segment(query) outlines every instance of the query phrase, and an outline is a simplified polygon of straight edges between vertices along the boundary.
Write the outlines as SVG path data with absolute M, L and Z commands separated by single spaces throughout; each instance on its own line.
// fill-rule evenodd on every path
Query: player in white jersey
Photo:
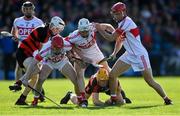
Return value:
M 164 99 L 164 103 L 167 105 L 172 104 L 172 102 L 167 96 L 162 87 L 153 79 L 152 70 L 151 68 L 148 54 L 146 50 L 143 46 L 140 39 L 139 30 L 135 23 L 133 22 L 131 18 L 127 16 L 126 11 L 126 6 L 123 2 L 119 2 L 115 4 L 114 4 L 111 9 L 111 13 L 115 21 L 118 22 L 118 28 L 110 33 L 106 31 L 111 28 L 112 31 L 113 29 L 114 28 L 110 25 L 102 25 L 97 23 L 96 26 L 97 30 L 108 40 L 112 41 L 116 41 L 115 47 L 113 52 L 111 55 L 112 57 L 116 57 L 116 55 L 123 45 L 126 50 L 126 52 L 117 60 L 112 69 L 109 75 L 110 77 L 110 82 L 111 98 L 112 104 L 115 104 L 116 102 L 115 86 L 114 86 L 116 78 L 119 74 L 121 74 L 127 70 L 131 67 L 132 67 L 134 71 L 141 71 L 142 75 L 143 75 L 144 79 L 150 87 L 151 87 Z
M 17 38 L 13 38 L 20 43 L 20 42 L 26 38 L 27 38 L 27 37 L 32 31 L 34 29 L 40 26 L 44 26 L 44 24 L 41 19 L 37 18 L 37 17 L 32 15 L 32 17 L 29 17 L 24 14 L 24 16 L 17 18 L 14 20 L 12 31 L 13 35 Z M 22 9 L 24 9 L 24 13 L 26 13 L 25 10 L 26 12 L 25 8 Z M 22 6 L 24 7 L 26 6 Z M 17 32 L 17 36 L 16 34 Z
M 83 18 L 79 20 L 78 25 L 78 30 L 76 30 L 72 33 L 66 38 L 70 43 L 74 45 L 73 49 L 78 56 L 79 57 L 84 61 L 90 63 L 94 64 L 98 64 L 104 57 L 103 53 L 100 50 L 96 42 L 96 29 L 92 23 L 90 23 L 88 19 L 84 18 Z M 77 73 L 78 79 L 81 85 L 81 88 L 85 88 L 84 77 L 84 73 L 87 67 L 82 67 L 77 63 L 75 61 L 74 66 Z M 110 68 L 108 65 L 107 61 L 103 62 L 100 64 L 110 72 L 111 69 Z M 121 99 L 122 101 L 124 100 L 122 99 Z
M 13 25 L 11 32 L 14 37 L 13 39 L 18 42 L 18 46 L 20 45 L 21 41 L 25 39 L 32 31 L 34 29 L 40 26 L 43 26 L 44 25 L 43 21 L 35 16 L 34 15 L 34 11 L 35 7 L 32 2 L 26 1 L 28 2 L 24 2 L 21 9 L 23 14 L 25 15 L 21 17 L 15 19 Z M 19 78 L 23 75 L 23 69 L 17 64 L 19 63 L 16 63 L 15 74 L 15 79 L 16 81 L 20 79 Z M 22 94 L 22 96 L 27 96 L 30 91 L 30 89 L 29 88 L 25 88 L 25 89 Z M 37 76 L 36 78 L 32 78 L 30 81 L 30 85 L 34 85 L 37 79 Z M 19 102 L 19 99 L 16 103 L 16 105 L 26 104 L 24 103 L 26 102 Z M 24 101 L 23 99 L 22 101 Z M 42 100 L 43 102 L 43 99 Z
M 40 62 L 41 61 L 43 61 L 43 65 L 41 70 L 39 74 L 39 79 L 37 83 L 35 88 L 37 91 L 41 91 L 42 85 L 48 76 L 52 71 L 53 69 L 57 69 L 58 70 L 67 77 L 69 78 L 74 85 L 75 90 L 76 94 L 78 94 L 79 96 L 80 91 L 78 87 L 77 79 L 77 75 L 75 70 L 73 66 L 69 61 L 67 56 L 67 52 L 69 52 L 72 48 L 71 44 L 68 41 L 64 40 L 63 39 L 60 35 L 57 35 L 53 37 L 52 40 L 49 41 L 43 45 L 42 49 L 38 52 L 35 51 L 34 58 Z M 34 99 L 32 103 L 33 106 L 37 106 L 38 102 L 39 95 L 36 91 Z

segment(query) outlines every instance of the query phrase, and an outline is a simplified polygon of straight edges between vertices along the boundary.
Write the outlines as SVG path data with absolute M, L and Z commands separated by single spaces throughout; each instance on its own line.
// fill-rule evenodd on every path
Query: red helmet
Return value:
M 126 11 L 126 5 L 125 4 L 121 2 L 118 2 L 112 6 L 111 9 L 113 12 Z
M 63 39 L 60 35 L 57 35 L 52 37 L 51 46 L 53 48 L 63 48 L 64 44 Z

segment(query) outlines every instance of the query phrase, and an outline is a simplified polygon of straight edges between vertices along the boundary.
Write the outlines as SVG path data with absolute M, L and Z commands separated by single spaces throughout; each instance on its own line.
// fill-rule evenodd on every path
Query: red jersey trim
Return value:
M 41 55 L 39 54 L 38 53 L 35 57 L 36 60 L 41 61 L 43 59 Z
M 148 68 L 147 63 L 145 59 L 144 55 L 142 55 L 141 58 L 144 68 L 147 69 Z
M 119 28 L 118 28 L 114 31 L 116 32 L 120 35 L 125 37 L 125 31 Z
M 135 28 L 130 30 L 130 32 L 135 38 L 139 35 L 139 31 L 138 27 Z

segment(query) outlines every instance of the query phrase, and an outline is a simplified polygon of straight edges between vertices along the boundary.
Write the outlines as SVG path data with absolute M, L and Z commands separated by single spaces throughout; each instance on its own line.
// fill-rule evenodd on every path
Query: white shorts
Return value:
M 65 65 L 65 64 L 69 63 L 69 62 L 68 58 L 65 58 L 60 61 L 56 63 L 50 62 L 51 61 L 44 62 L 42 63 L 47 65 L 52 69 L 58 69 L 60 72 L 62 69 Z
M 102 54 L 97 54 L 99 55 L 95 55 L 91 57 L 92 59 L 92 63 L 95 64 L 99 63 L 103 58 L 104 60 L 104 55 Z
M 90 63 L 95 64 L 102 60 L 104 57 L 103 53 L 102 53 L 97 45 L 98 44 L 94 44 L 94 45 L 87 49 L 82 49 L 78 50 L 74 49 L 76 50 L 76 54 L 84 61 Z
M 130 65 L 131 65 L 131 66 L 135 72 L 138 71 L 142 71 L 146 69 L 151 68 L 151 67 L 148 54 L 147 53 L 140 55 L 133 55 L 129 54 L 126 52 L 117 60 L 120 60 Z
M 88 55 L 84 56 L 86 55 L 79 57 L 81 58 L 85 61 L 89 63 L 96 64 L 101 61 L 104 57 L 104 55 L 100 52 L 98 52 L 95 54 Z

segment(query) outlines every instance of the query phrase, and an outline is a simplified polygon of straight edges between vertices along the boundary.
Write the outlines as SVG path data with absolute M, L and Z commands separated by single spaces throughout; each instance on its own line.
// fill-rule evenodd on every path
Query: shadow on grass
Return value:
M 109 106 L 89 106 L 85 109 L 93 110 L 104 109 L 105 109 Z
M 121 105 L 111 105 L 99 106 L 95 106 L 91 105 L 93 106 L 89 106 L 85 109 L 93 110 L 104 109 L 114 109 L 114 107 L 121 107 Z
M 32 108 L 39 109 L 58 109 L 62 110 L 60 109 L 70 110 L 74 110 L 74 108 L 69 106 L 68 107 L 60 106 L 62 107 L 54 106 L 35 106 L 37 107 L 29 106 L 23 106 L 25 107 L 21 107 L 19 108 L 30 109 L 34 109 Z
M 147 105 L 149 106 L 145 105 L 147 106 L 130 106 L 125 108 L 130 109 L 143 109 L 156 107 L 165 106 L 163 105 Z
M 117 105 L 113 106 L 89 106 L 86 108 L 84 108 L 85 109 L 91 110 L 106 109 L 114 109 L 116 107 L 128 109 L 133 109 L 131 110 L 136 109 L 145 109 L 149 108 L 158 107 L 165 106 L 163 105 L 152 105 L 138 106 L 126 106 L 128 107 L 124 106 L 126 107 L 121 107 L 121 105 Z M 62 107 L 54 106 L 35 106 L 37 107 L 29 106 L 24 106 L 19 108 L 30 109 L 34 109 L 32 108 L 39 109 L 58 109 L 62 110 L 60 109 L 70 110 L 79 109 L 83 109 L 83 108 L 78 106 L 73 107 L 75 106 L 60 106 Z
M 79 109 L 83 109 L 82 107 L 78 106 L 60 106 L 62 107 L 54 106 L 35 106 L 37 107 L 29 106 L 22 106 L 19 108 L 28 109 L 58 109 L 62 110 L 60 109 L 70 110 Z M 110 109 L 113 107 L 107 106 L 88 106 L 87 108 L 83 108 L 86 109 L 91 110 L 106 109 L 106 108 Z

